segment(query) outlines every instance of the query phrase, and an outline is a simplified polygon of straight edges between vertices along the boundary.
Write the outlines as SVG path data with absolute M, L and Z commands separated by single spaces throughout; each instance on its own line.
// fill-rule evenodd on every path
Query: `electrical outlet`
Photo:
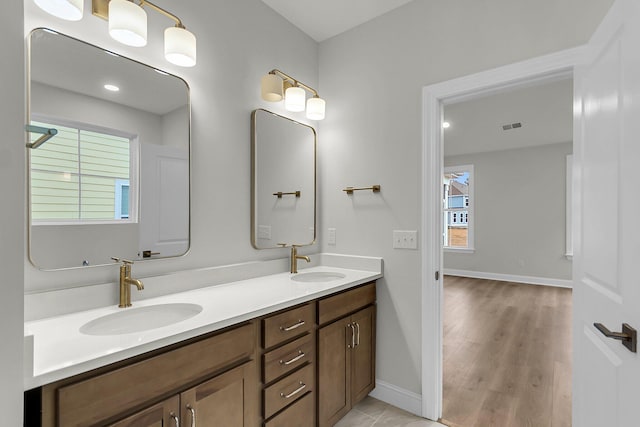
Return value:
M 265 225 L 259 225 L 258 228 L 258 239 L 262 239 L 269 240 L 271 239 L 271 226 Z
M 328 245 L 336 245 L 336 228 L 328 228 L 328 232 L 327 241 Z

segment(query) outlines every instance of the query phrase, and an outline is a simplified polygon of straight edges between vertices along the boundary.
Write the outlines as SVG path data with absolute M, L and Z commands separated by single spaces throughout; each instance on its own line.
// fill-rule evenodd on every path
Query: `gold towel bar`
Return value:
M 295 195 L 295 197 L 299 197 L 301 196 L 301 192 L 299 191 L 296 191 L 292 192 L 279 192 L 273 193 L 273 195 L 279 197 L 277 198 L 282 198 L 283 195 Z
M 344 191 L 348 194 L 353 194 L 354 191 L 367 190 L 371 190 L 375 193 L 380 192 L 381 186 L 379 185 L 374 185 L 370 187 L 355 188 L 353 187 L 348 187 L 342 190 L 343 191 Z

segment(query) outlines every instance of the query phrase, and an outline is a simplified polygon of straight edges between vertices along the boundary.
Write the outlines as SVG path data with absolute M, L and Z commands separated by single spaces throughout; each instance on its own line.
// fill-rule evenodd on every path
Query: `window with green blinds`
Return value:
M 71 222 L 127 220 L 129 209 L 129 189 L 131 165 L 131 140 L 127 138 L 89 130 L 40 122 L 32 122 L 34 125 L 58 129 L 58 134 L 37 149 L 31 150 L 31 205 L 33 221 L 67 221 Z M 126 188 L 126 200 L 122 194 L 122 188 Z M 32 140 L 38 139 L 39 135 L 32 134 Z

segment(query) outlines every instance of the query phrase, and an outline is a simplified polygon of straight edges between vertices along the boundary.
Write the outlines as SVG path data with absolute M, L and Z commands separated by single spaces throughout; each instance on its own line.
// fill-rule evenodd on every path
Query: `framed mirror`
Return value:
M 304 124 L 262 109 L 258 109 L 252 112 L 252 224 L 251 228 L 252 244 L 256 249 L 264 249 L 295 245 L 300 246 L 310 245 L 315 242 L 316 212 L 316 133 L 313 127 Z
M 28 145 L 39 139 L 43 130 L 53 129 L 54 136 L 36 148 L 28 148 L 29 212 L 29 257 L 34 266 L 46 270 L 109 264 L 113 256 L 134 260 L 179 256 L 188 252 L 190 241 L 190 117 L 189 88 L 184 80 L 157 69 L 48 29 L 39 28 L 31 32 L 29 39 L 28 96 Z

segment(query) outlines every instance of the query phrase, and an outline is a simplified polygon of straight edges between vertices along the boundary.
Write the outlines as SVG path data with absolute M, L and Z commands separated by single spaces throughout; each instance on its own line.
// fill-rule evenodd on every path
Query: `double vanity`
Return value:
M 186 425 L 255 426 L 331 426 L 373 389 L 375 366 L 375 280 L 381 277 L 381 259 L 377 261 L 380 268 L 372 271 L 323 266 L 306 269 L 297 274 L 282 273 L 192 290 L 134 302 L 133 307 L 121 309 L 115 305 L 25 323 L 25 338 L 32 348 L 30 372 L 25 373 L 25 393 L 28 425 L 51 426 L 111 425 L 116 426 Z
M 67 270 L 72 283 L 41 283 L 41 292 L 25 293 L 25 334 L 25 426 L 34 427 L 115 426 L 325 427 L 332 426 L 375 387 L 376 280 L 382 276 L 382 259 L 320 254 L 313 261 L 297 249 L 316 243 L 316 132 L 313 127 L 260 108 L 251 112 L 251 245 L 256 250 L 291 251 L 289 273 L 271 256 L 266 261 L 167 273 L 160 259 L 186 255 L 191 243 L 190 188 L 190 90 L 183 79 L 46 28 L 32 30 L 29 40 L 30 63 L 28 81 L 29 260 L 42 271 Z M 103 82 L 91 81 L 95 74 L 82 67 L 104 70 L 118 82 L 135 78 L 135 91 L 120 101 L 102 90 Z M 95 284 L 113 264 L 112 260 L 120 261 L 120 304 L 103 297 L 116 294 L 117 284 Z M 131 276 L 131 263 L 155 259 L 139 269 L 147 271 L 141 281 Z M 111 258 L 116 254 L 130 261 Z

